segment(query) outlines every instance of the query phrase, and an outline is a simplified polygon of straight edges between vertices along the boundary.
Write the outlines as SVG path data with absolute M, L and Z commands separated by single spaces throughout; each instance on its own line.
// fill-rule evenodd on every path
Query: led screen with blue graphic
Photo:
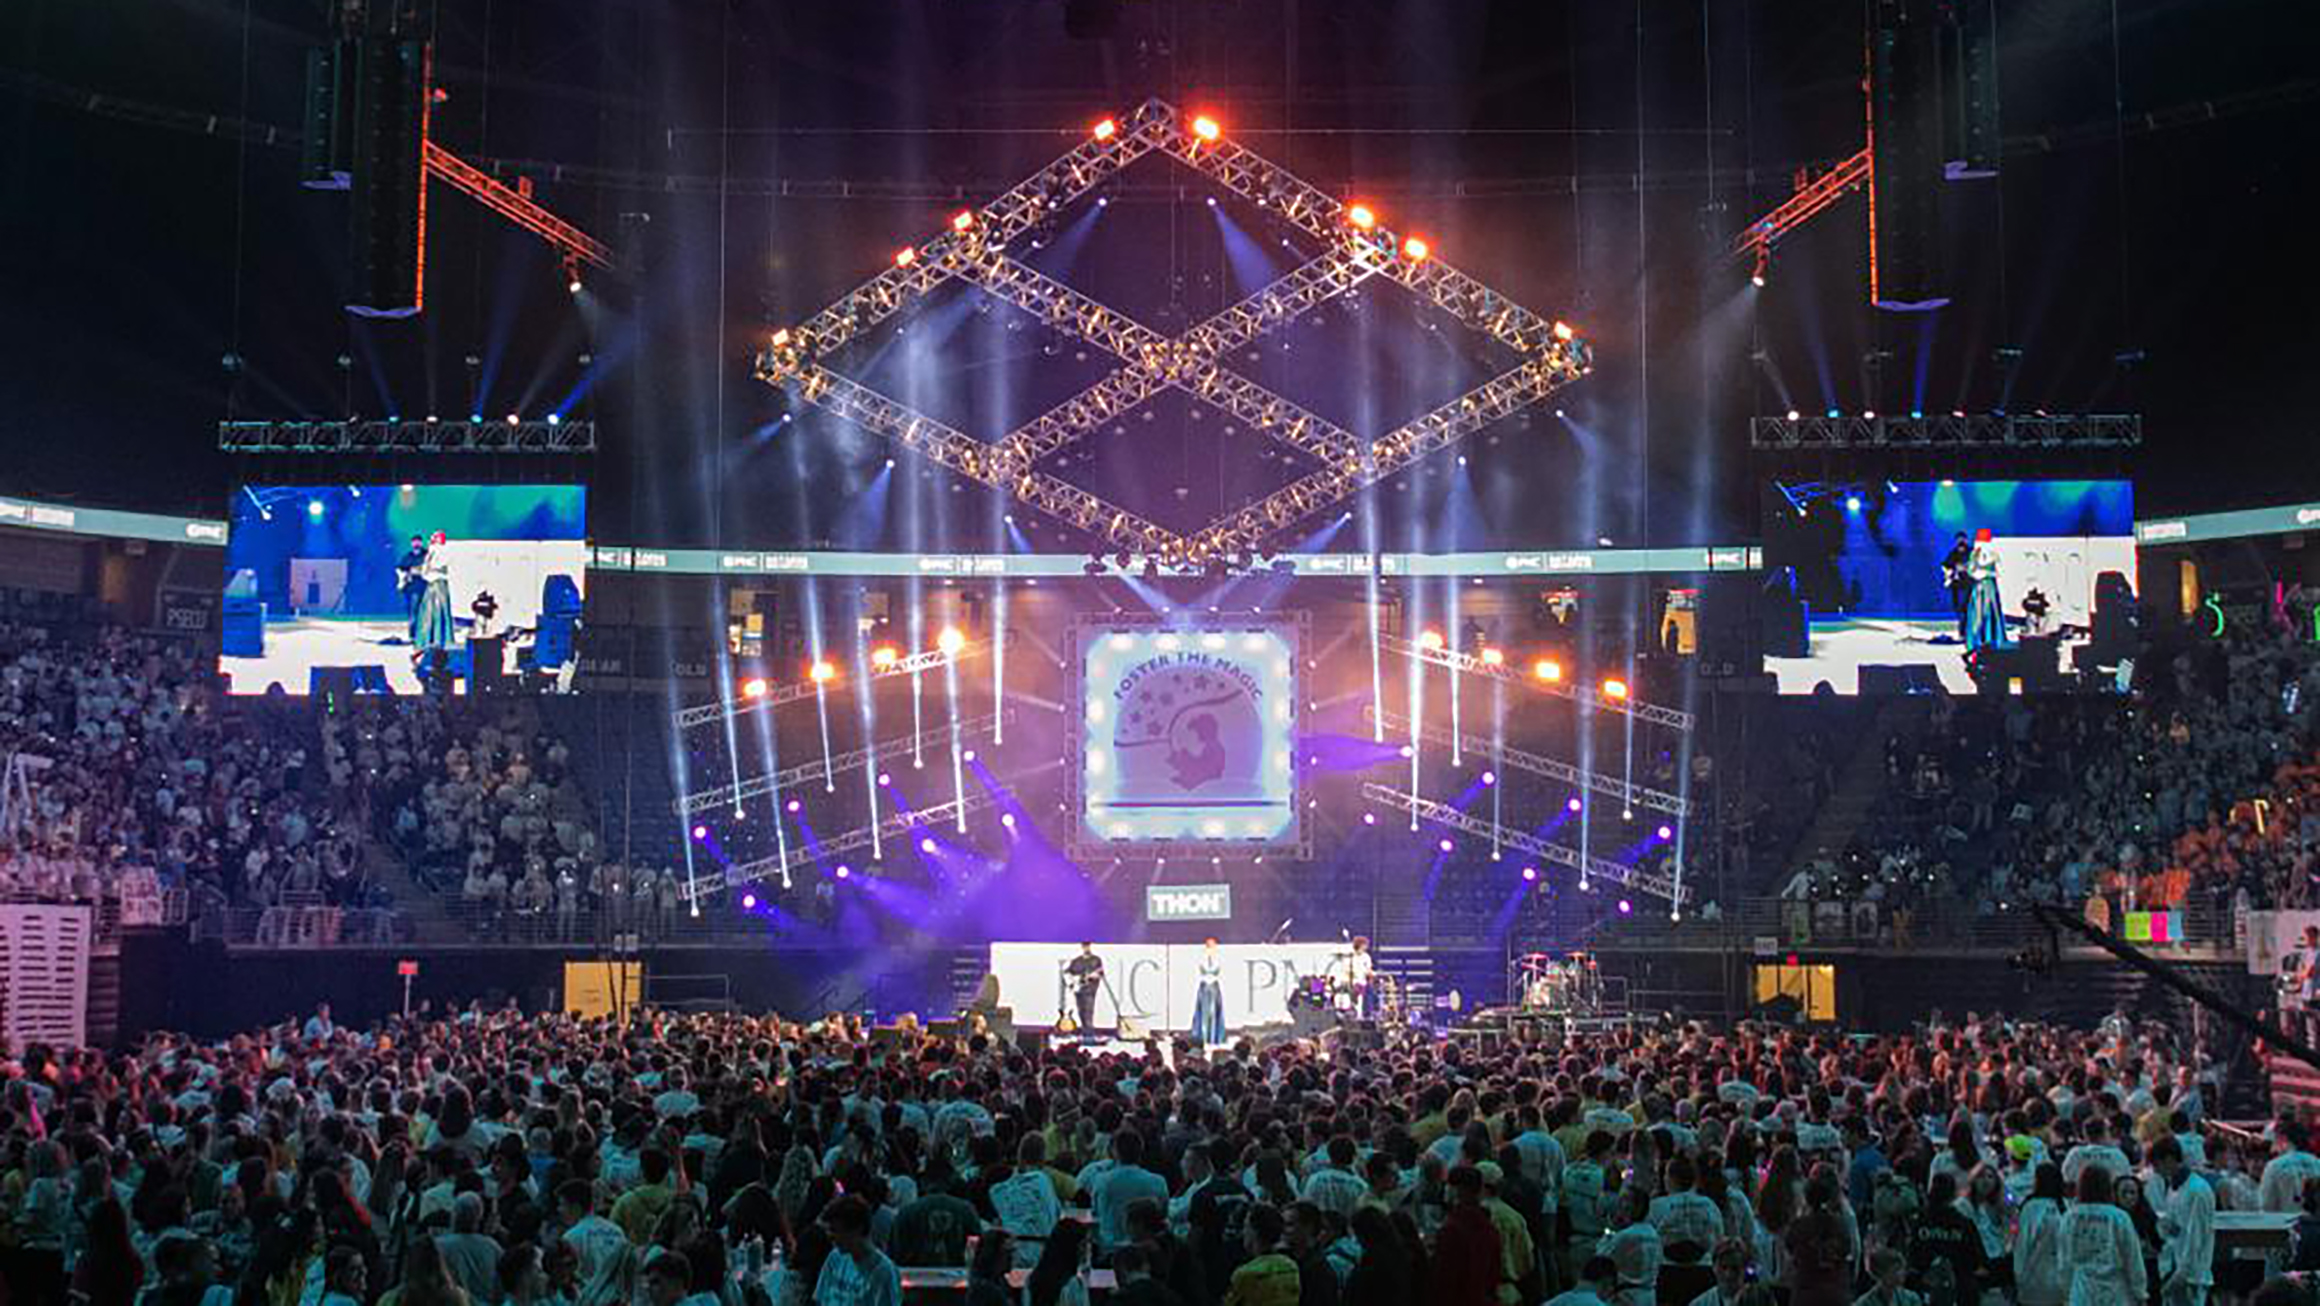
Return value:
M 1768 663 L 1784 692 L 1857 692 L 1864 688 L 1931 689 L 1936 681 L 1949 692 L 2117 689 L 2132 672 L 2135 580 L 2132 489 L 2126 481 L 1879 481 L 1773 481 L 1763 497 Z
M 1088 626 L 1079 631 L 1082 714 L 1080 824 L 1085 842 L 1128 850 L 1140 845 L 1194 841 L 1267 845 L 1295 841 L 1300 835 L 1294 759 L 1298 721 L 1299 635 L 1295 627 L 1245 624 L 1201 629 Z
M 376 693 L 568 691 L 572 686 L 588 556 L 584 487 L 572 485 L 338 485 L 245 487 L 234 494 L 226 567 L 227 579 L 220 665 L 235 693 L 306 693 L 329 686 Z

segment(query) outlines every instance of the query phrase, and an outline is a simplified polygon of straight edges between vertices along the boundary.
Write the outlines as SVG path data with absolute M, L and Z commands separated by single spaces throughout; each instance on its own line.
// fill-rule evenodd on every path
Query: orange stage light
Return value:
M 1418 643 L 1420 647 L 1429 650 L 1440 650 L 1446 645 L 1443 635 L 1437 630 L 1427 630 L 1421 633 Z
M 1366 231 L 1374 228 L 1377 221 L 1374 211 L 1366 205 L 1356 203 L 1347 210 L 1347 220 L 1355 228 Z
M 1602 685 L 1602 692 L 1605 698 L 1617 701 L 1623 701 L 1629 697 L 1629 687 L 1625 681 L 1617 678 L 1607 678 Z
M 1504 661 L 1504 655 L 1502 651 L 1494 647 L 1486 647 L 1481 650 L 1480 658 L 1485 665 L 1494 667 L 1501 666 Z
M 760 698 L 764 695 L 767 689 L 767 682 L 762 678 L 753 677 L 741 682 L 740 691 L 744 699 L 753 700 Z
M 937 648 L 946 655 L 955 657 L 964 647 L 966 642 L 964 635 L 955 628 L 947 628 L 938 635 Z
M 1534 677 L 1544 682 L 1552 683 L 1559 682 L 1563 676 L 1563 671 L 1559 663 L 1552 659 L 1542 658 L 1536 661 L 1533 666 Z
M 818 684 L 825 684 L 836 677 L 837 670 L 833 663 L 824 660 L 813 663 L 810 669 L 811 679 Z
M 963 210 L 953 216 L 951 220 L 951 225 L 954 231 L 964 232 L 972 228 L 975 224 L 976 219 L 973 210 Z
M 894 262 L 897 267 L 907 267 L 913 264 L 917 258 L 917 252 L 915 247 L 904 247 L 896 252 L 894 256 Z
M 1192 125 L 1193 132 L 1200 140 L 1213 142 L 1221 136 L 1221 127 L 1215 119 L 1205 114 L 1195 118 Z
M 873 667 L 882 669 L 894 665 L 899 659 L 899 652 L 891 646 L 880 646 L 872 650 L 870 657 Z
M 1406 239 L 1403 244 L 1402 249 L 1405 256 L 1413 261 L 1422 261 L 1429 256 L 1430 248 L 1424 240 L 1414 236 Z
M 1113 138 L 1117 132 L 1117 123 L 1111 118 L 1107 117 L 1094 124 L 1091 133 L 1094 139 L 1098 141 L 1107 141 Z

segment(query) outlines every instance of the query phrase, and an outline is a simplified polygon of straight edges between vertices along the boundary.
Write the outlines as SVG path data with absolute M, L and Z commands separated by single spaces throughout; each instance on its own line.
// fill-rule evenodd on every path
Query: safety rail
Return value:
M 1664 911 L 1639 909 L 1605 925 L 1593 940 L 1596 947 L 1635 946 L 1752 947 L 1767 939 L 1781 950 L 1842 949 L 2012 951 L 2049 942 L 2049 932 L 2033 918 L 2024 902 L 1985 913 L 1967 904 L 1897 906 L 1881 901 L 1750 898 L 1712 905 L 1687 906 L 1679 917 Z M 2181 938 L 2149 945 L 2163 956 L 2170 948 L 2231 949 L 2238 947 L 2229 913 L 2206 901 L 2192 900 L 2180 908 Z

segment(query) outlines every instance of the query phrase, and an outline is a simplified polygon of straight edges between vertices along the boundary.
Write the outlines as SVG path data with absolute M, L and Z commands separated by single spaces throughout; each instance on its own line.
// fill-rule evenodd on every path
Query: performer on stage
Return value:
M 1221 984 L 1221 964 L 1217 940 L 1212 937 L 1205 940 L 1198 972 L 1199 979 L 1191 1027 L 1191 1033 L 1195 1041 L 1205 1047 L 1219 1046 L 1228 1042 Z
M 1964 638 L 1968 654 L 1987 648 L 2004 648 L 2008 644 L 1998 580 L 1998 553 L 1989 528 L 1978 529 L 1967 563 L 1967 574 L 1972 586 L 1967 598 Z
M 1078 1032 L 1083 1039 L 1092 1036 L 1097 999 L 1104 982 L 1104 963 L 1094 952 L 1092 942 L 1082 942 L 1080 953 L 1065 966 L 1065 973 L 1071 984 L 1078 1023 Z
M 407 638 L 413 645 L 417 644 L 419 627 L 418 615 L 421 601 L 426 589 L 426 583 L 421 574 L 427 555 L 425 536 L 418 534 L 410 536 L 409 547 L 396 564 L 398 592 L 406 604 Z
M 413 615 L 413 640 L 416 658 L 423 658 L 428 651 L 438 650 L 448 652 L 455 643 L 455 628 L 449 580 L 450 560 L 444 531 L 437 531 L 432 535 L 418 573 L 423 589 Z
M 1368 937 L 1356 935 L 1350 938 L 1350 952 L 1343 955 L 1336 968 L 1340 971 L 1337 978 L 1349 1000 L 1346 1010 L 1357 1019 L 1374 1019 L 1374 959 L 1369 951 L 1370 943 Z
M 1956 533 L 1951 547 L 1943 559 L 1941 565 L 1945 586 L 1949 592 L 1955 618 L 1957 638 L 1962 644 L 1966 638 L 1968 602 L 1972 589 L 1972 581 L 1968 573 L 1973 549 L 1972 543 L 1964 531 Z

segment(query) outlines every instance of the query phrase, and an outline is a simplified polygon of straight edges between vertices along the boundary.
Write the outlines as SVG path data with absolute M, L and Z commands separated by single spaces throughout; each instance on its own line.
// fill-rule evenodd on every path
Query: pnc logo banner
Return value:
M 1152 885 L 1147 888 L 1147 921 L 1154 922 L 1229 920 L 1232 914 L 1230 884 L 1209 885 Z

